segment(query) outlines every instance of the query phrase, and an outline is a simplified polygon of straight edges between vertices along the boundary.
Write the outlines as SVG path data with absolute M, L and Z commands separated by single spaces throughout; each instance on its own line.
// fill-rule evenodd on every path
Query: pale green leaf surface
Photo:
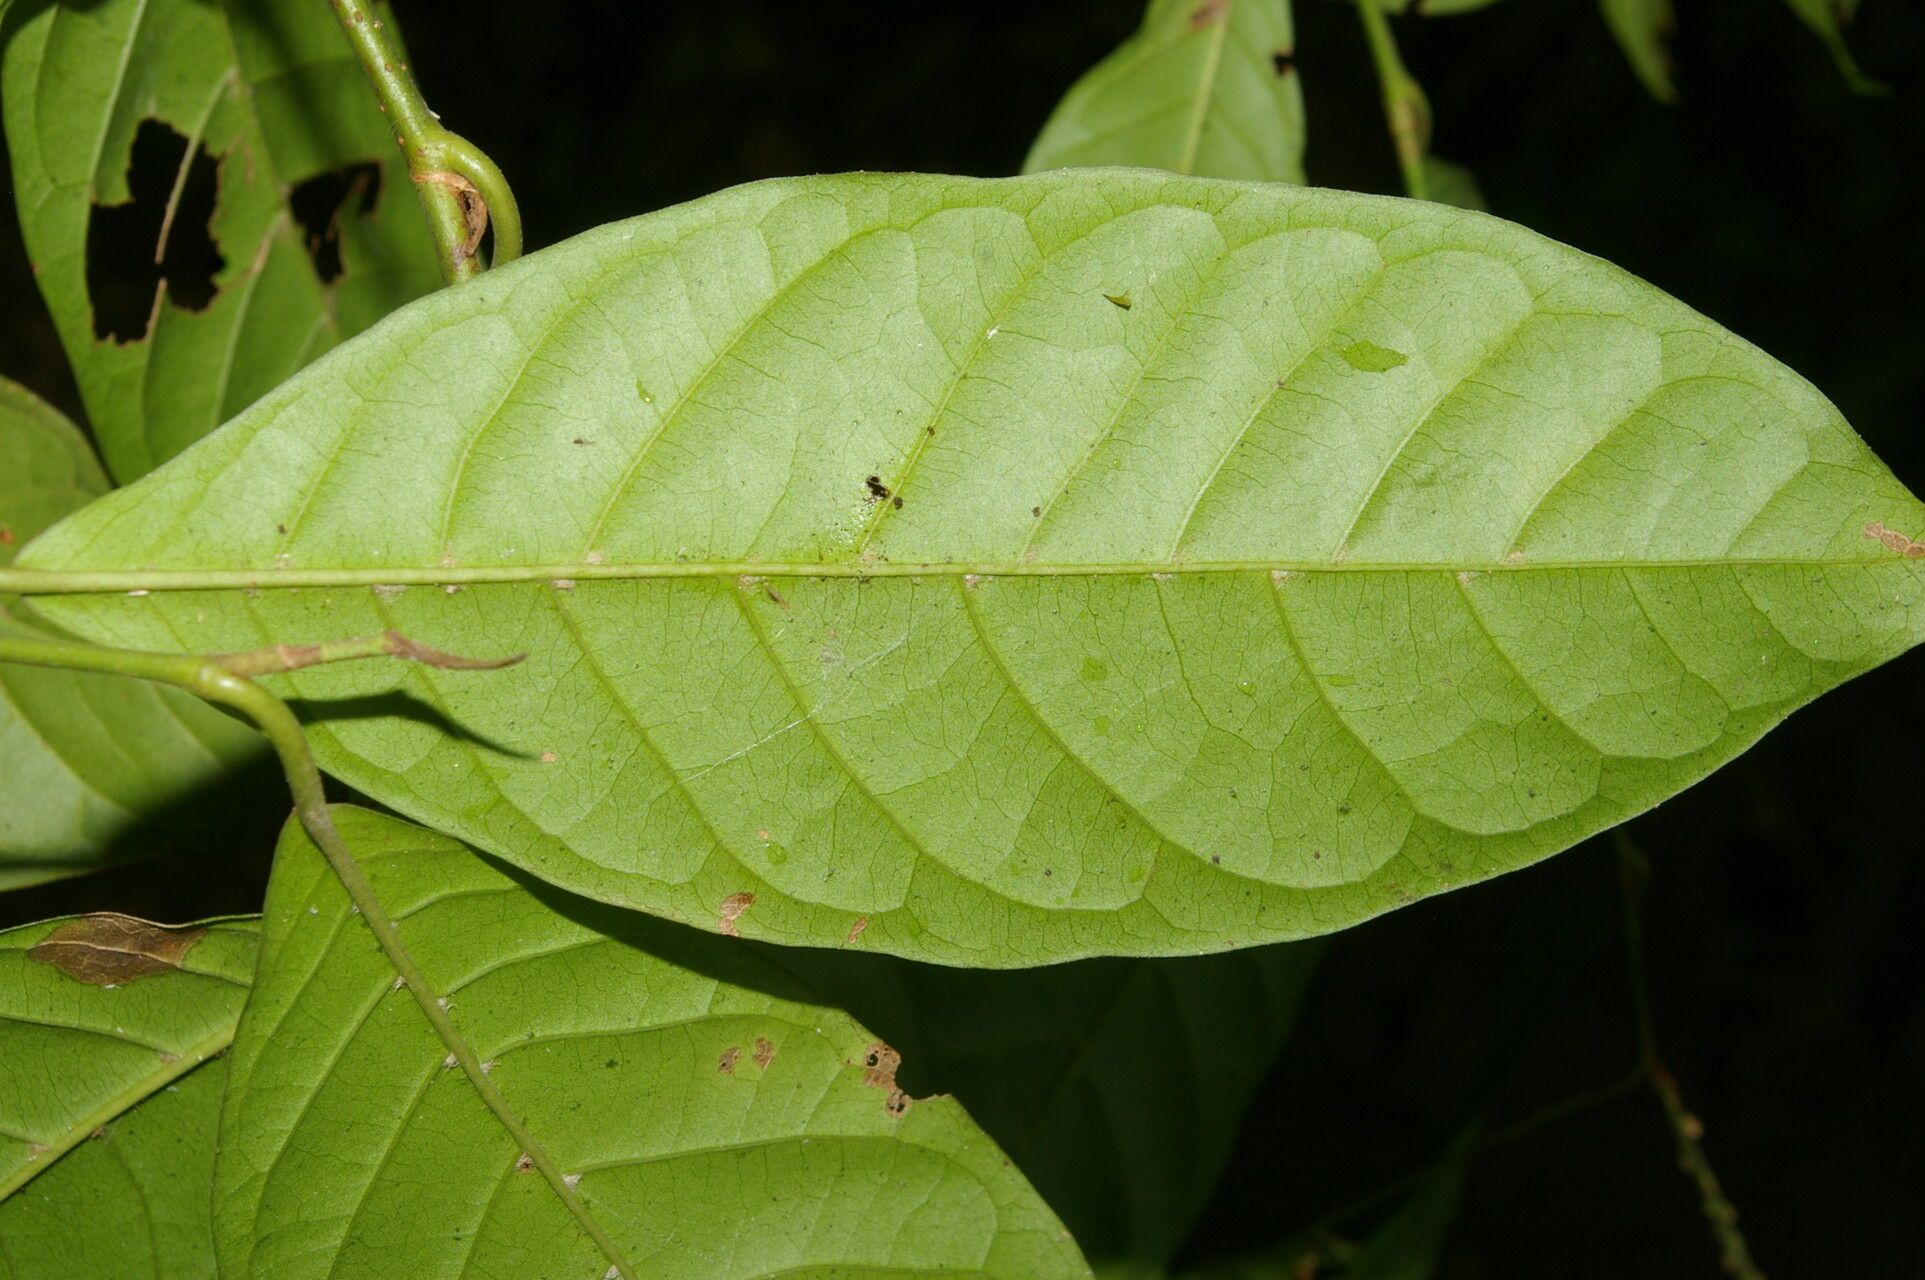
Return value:
M 1025 163 L 1024 172 L 1070 167 L 1128 165 L 1218 177 L 1302 183 L 1305 128 L 1301 87 L 1294 65 L 1295 45 L 1290 0 L 1151 0 L 1140 30 L 1071 87 L 1041 131 Z
M 953 1093 L 1063 1219 L 1099 1274 L 1161 1273 L 1188 1237 L 1209 1199 L 1240 1131 L 1246 1109 L 1289 1035 L 1316 966 L 1318 946 L 1297 943 L 1194 958 L 1092 960 L 1015 972 L 966 971 L 881 957 L 799 950 L 788 963 L 828 997 L 901 1050 L 905 1060 L 901 1078 L 912 1091 Z
M 32 950 L 78 917 L 24 926 L 0 933 L 0 1201 L 51 1169 L 62 1168 L 94 1130 L 124 1115 L 225 1048 L 232 1040 L 254 965 L 257 929 L 254 920 L 227 920 L 208 925 L 171 967 L 109 985 L 80 980 Z
M 1671 75 L 1671 57 L 1668 44 L 1677 23 L 1671 0 L 1599 0 L 1600 12 L 1635 75 L 1656 100 L 1666 103 L 1676 102 L 1679 96 Z
M 216 1170 L 216 1237 L 224 1275 L 296 1280 L 309 1276 L 600 1276 L 608 1265 L 575 1212 L 599 1223 L 618 1246 L 632 1275 L 667 1280 L 691 1277 L 956 1275 L 1035 1280 L 1088 1274 L 1062 1226 L 954 1099 L 908 1099 L 868 1065 L 888 1052 L 873 1035 L 743 945 L 525 885 L 445 837 L 362 810 L 336 808 L 336 821 L 464 1039 L 486 1065 L 487 1079 L 570 1183 L 577 1211 L 533 1168 L 444 1049 L 315 848 L 292 826 L 274 864 L 257 983 L 234 1046 Z
M 213 1280 L 216 1274 L 211 1223 L 214 1146 L 227 1065 L 216 1058 L 157 1091 L 105 1125 L 100 1137 L 83 1143 L 0 1204 L 0 1280 L 74 1280 L 81 1277 L 120 1280 Z
M 160 848 L 188 830 L 179 819 L 163 817 L 170 808 L 244 759 L 256 748 L 252 734 L 195 699 L 139 681 L 0 663 L 0 891 L 99 867 L 107 861 Z M 65 417 L 18 385 L 0 378 L 0 567 L 10 563 L 20 544 L 107 489 L 107 481 L 83 436 Z M 0 632 L 37 632 L 13 598 L 0 593 Z
M 433 253 L 403 162 L 329 6 L 300 0 L 35 0 L 12 7 L 0 63 L 0 93 L 23 236 L 110 469 L 122 482 L 144 473 L 214 428 L 317 354 L 439 283 Z M 210 230 L 223 260 L 213 301 L 197 312 L 160 297 L 146 339 L 122 343 L 97 337 L 87 279 L 87 235 L 94 206 L 127 202 L 129 152 L 141 121 L 158 118 L 219 161 L 218 196 Z M 379 163 L 382 176 L 378 205 L 367 216 L 343 215 L 341 226 L 342 280 L 323 282 L 287 202 L 291 187 L 322 172 L 359 162 Z
M 54 618 L 94 638 L 144 646 L 232 649 L 397 628 L 454 651 L 529 655 L 506 673 L 355 664 L 298 672 L 275 687 L 310 700 L 323 764 L 366 793 L 579 892 L 715 929 L 728 902 L 743 934 L 996 967 L 1107 953 L 1196 952 L 1333 931 L 1416 898 L 1523 866 L 1649 807 L 1726 762 L 1805 700 L 1917 643 L 1925 612 L 1915 545 L 1925 512 L 1809 384 L 1718 326 L 1615 268 L 1499 220 L 1430 203 L 1125 171 L 1067 171 L 999 181 L 873 175 L 770 181 L 599 230 L 416 304 L 291 382 L 166 470 L 71 517 L 25 551 Z

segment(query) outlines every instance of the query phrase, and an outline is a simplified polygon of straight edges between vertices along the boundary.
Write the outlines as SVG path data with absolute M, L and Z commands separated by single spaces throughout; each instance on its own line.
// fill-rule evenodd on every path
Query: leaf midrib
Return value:
M 1504 574 L 1679 570 L 1711 568 L 1809 568 L 1830 569 L 1911 567 L 1909 558 L 1898 556 L 1714 556 L 1682 558 L 1418 561 L 1302 560 L 1055 562 L 766 562 L 751 560 L 688 562 L 578 563 L 477 566 L 394 566 L 298 569 L 147 570 L 129 569 L 64 571 L 23 568 L 0 569 L 0 592 L 22 596 L 109 594 L 128 592 L 528 584 L 668 579 L 785 579 L 1159 577 L 1269 573 L 1290 575 L 1439 573 Z

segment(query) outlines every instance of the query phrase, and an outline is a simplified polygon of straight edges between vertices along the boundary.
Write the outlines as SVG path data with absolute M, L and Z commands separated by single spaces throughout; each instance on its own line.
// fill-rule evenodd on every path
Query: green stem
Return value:
M 0 661 L 134 677 L 171 685 L 242 714 L 258 727 L 278 755 L 292 793 L 296 815 L 335 873 L 392 966 L 443 1043 L 491 1111 L 622 1277 L 634 1276 L 620 1250 L 588 1212 L 558 1166 L 508 1106 L 447 1012 L 447 1006 L 405 945 L 397 927 L 333 823 L 322 778 L 298 720 L 287 705 L 249 677 L 322 663 L 388 655 L 459 669 L 502 667 L 521 659 L 485 661 L 455 657 L 387 631 L 381 635 L 226 655 L 183 655 L 112 649 L 71 641 L 0 635 Z
M 1387 123 L 1403 175 L 1407 193 L 1415 199 L 1428 199 L 1428 187 L 1423 162 L 1428 150 L 1431 128 L 1430 107 L 1421 87 L 1405 68 L 1379 0 L 1354 0 L 1379 80 Z
M 475 252 L 483 229 L 493 223 L 495 266 L 512 260 L 521 254 L 522 231 L 518 207 L 501 170 L 471 142 L 442 127 L 384 34 L 382 22 L 367 0 L 331 0 L 347 38 L 369 77 L 382 108 L 394 124 L 434 239 L 445 279 L 451 283 L 474 276 L 482 269 Z

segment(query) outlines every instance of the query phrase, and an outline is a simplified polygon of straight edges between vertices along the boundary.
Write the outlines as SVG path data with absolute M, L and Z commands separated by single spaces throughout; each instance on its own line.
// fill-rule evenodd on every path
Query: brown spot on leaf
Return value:
M 881 1041 L 873 1042 L 865 1051 L 862 1060 L 864 1086 L 885 1090 L 885 1107 L 891 1115 L 899 1117 L 905 1113 L 913 1100 L 897 1085 L 897 1072 L 901 1063 L 900 1053 Z
M 71 978 L 90 985 L 119 986 L 162 973 L 178 970 L 185 955 L 207 930 L 203 928 L 171 928 L 117 913 L 107 912 L 81 916 L 57 928 L 28 952 L 30 959 L 56 967 Z
M 530 1154 L 524 1152 L 519 1155 L 515 1164 L 515 1171 L 523 1173 L 531 1171 L 535 1168 L 535 1164 Z
M 1274 74 L 1280 78 L 1288 76 L 1294 72 L 1294 51 L 1289 49 L 1280 49 L 1272 52 L 1271 57 L 1271 63 Z
M 9 527 L 0 527 L 0 546 L 12 546 L 15 542 L 16 536 L 13 530 Z
M 776 1050 L 772 1042 L 764 1037 L 758 1037 L 755 1042 L 755 1048 L 752 1057 L 758 1068 L 766 1070 L 772 1062 L 775 1056 Z
M 716 1069 L 719 1074 L 732 1075 L 742 1055 L 741 1046 L 730 1046 L 723 1052 L 718 1061 Z
M 1227 15 L 1231 0 L 1198 0 L 1189 17 L 1189 29 L 1194 32 L 1222 22 Z
M 1880 522 L 1874 521 L 1864 527 L 1864 537 L 1880 542 L 1890 550 L 1907 558 L 1925 558 L 1925 543 L 1911 538 L 1895 530 L 1889 529 Z
M 739 918 L 755 900 L 754 893 L 745 891 L 729 895 L 720 905 L 718 916 L 718 928 L 722 934 L 732 937 L 740 937 L 740 932 L 737 923 Z
M 850 926 L 845 939 L 845 944 L 851 945 L 855 944 L 870 923 L 866 916 L 858 916 Z
M 871 501 L 886 500 L 892 496 L 892 492 L 888 486 L 884 484 L 878 475 L 872 474 L 865 478 L 865 484 Z

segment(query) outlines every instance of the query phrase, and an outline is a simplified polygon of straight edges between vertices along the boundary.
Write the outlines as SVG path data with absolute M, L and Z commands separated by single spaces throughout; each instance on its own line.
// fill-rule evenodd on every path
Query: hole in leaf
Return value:
M 214 278 L 225 262 L 210 232 L 217 199 L 219 162 L 197 144 L 190 157 L 187 139 L 163 121 L 148 119 L 140 123 L 131 148 L 127 176 L 130 201 L 114 206 L 95 205 L 89 220 L 86 251 L 86 278 L 97 337 L 123 342 L 147 337 L 162 288 L 175 306 L 192 313 L 205 309 L 218 291 Z
M 341 230 L 347 218 L 369 216 L 374 212 L 382 190 L 382 172 L 378 163 L 364 162 L 322 172 L 296 185 L 288 195 L 290 209 L 303 234 L 303 240 L 321 283 L 330 285 L 345 274 L 341 254 Z
M 1273 52 L 1271 56 L 1271 63 L 1274 74 L 1279 77 L 1284 77 L 1292 73 L 1294 69 L 1294 55 L 1292 50 L 1286 49 L 1280 49 Z

